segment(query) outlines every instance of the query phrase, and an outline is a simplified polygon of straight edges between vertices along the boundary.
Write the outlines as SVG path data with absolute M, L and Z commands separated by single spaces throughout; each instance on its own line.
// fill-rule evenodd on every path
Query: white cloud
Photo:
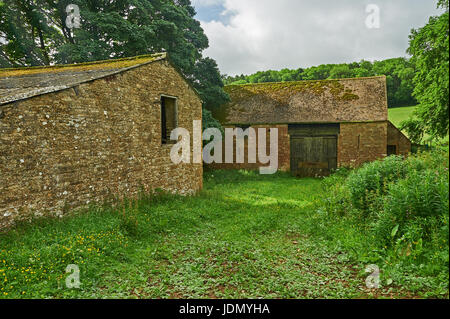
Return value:
M 194 7 L 205 7 L 215 5 L 219 5 L 223 3 L 223 0 L 192 0 L 191 2 Z
M 405 55 L 405 51 L 408 45 L 408 38 L 411 28 L 424 25 L 430 15 L 437 14 L 435 0 L 320 0 L 314 1 L 294 0 L 193 0 L 195 7 L 221 4 L 225 8 L 223 14 L 232 14 L 227 23 L 215 20 L 201 23 L 210 41 L 210 47 L 204 54 L 216 59 L 222 72 L 229 74 L 253 73 L 260 70 L 304 67 L 326 63 L 354 62 L 363 59 L 380 59 Z M 381 10 L 381 29 L 368 29 L 365 24 L 367 14 L 365 10 L 368 3 L 378 4 Z

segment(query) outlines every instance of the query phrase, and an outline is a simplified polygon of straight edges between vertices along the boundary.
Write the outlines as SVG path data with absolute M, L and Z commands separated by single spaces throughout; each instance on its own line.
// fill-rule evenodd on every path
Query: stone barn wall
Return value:
M 383 158 L 387 156 L 388 134 L 388 122 L 340 123 L 340 133 L 338 136 L 338 142 L 337 155 L 338 167 L 346 167 L 353 168 L 374 160 Z M 259 127 L 272 128 L 278 128 L 279 132 L 279 171 L 290 171 L 290 137 L 288 133 L 288 125 L 254 125 L 255 131 Z M 214 169 L 242 169 L 255 170 L 264 165 L 259 163 L 255 164 L 251 164 L 247 162 L 248 146 L 245 142 L 245 163 L 224 164 L 212 164 L 206 165 L 207 168 Z M 401 154 L 405 155 L 409 153 L 411 148 L 409 140 L 402 134 L 400 137 L 395 134 L 395 143 L 400 145 Z M 225 126 L 229 128 L 235 126 Z M 223 153 L 225 147 L 223 144 Z M 266 140 L 269 141 L 269 136 Z M 234 144 L 234 151 L 236 147 Z
M 202 164 L 174 165 L 169 158 L 171 144 L 161 146 L 160 94 L 178 97 L 178 125 L 190 130 L 192 136 L 193 120 L 202 120 L 201 101 L 180 75 L 167 61 L 163 60 L 149 64 L 108 77 L 81 84 L 76 87 L 0 106 L 0 229 L 9 226 L 13 221 L 35 215 L 61 216 L 69 209 L 108 199 L 112 195 L 133 197 L 141 190 L 148 191 L 158 188 L 183 194 L 192 194 L 202 188 Z
M 388 140 L 387 144 L 390 145 L 396 146 L 397 154 L 398 155 L 407 156 L 411 151 L 411 141 L 396 127 L 390 122 L 388 124 Z
M 258 140 L 258 128 L 266 128 L 266 147 L 267 149 L 266 154 L 270 154 L 270 135 L 269 130 L 272 128 L 278 128 L 278 169 L 281 171 L 290 171 L 290 145 L 288 131 L 288 125 L 255 125 L 251 127 L 255 130 L 256 136 L 256 140 Z M 223 139 L 222 144 L 223 163 L 204 164 L 209 169 L 235 169 L 256 170 L 261 167 L 268 166 L 268 164 L 263 164 L 259 163 L 257 155 L 257 163 L 248 163 L 248 139 L 245 140 L 244 147 L 244 163 L 236 163 L 236 139 L 234 140 L 233 151 L 233 163 L 231 164 L 225 163 L 225 139 Z M 229 125 L 223 127 L 231 128 L 235 128 L 235 126 Z
M 373 161 L 387 156 L 387 122 L 366 122 L 364 123 L 340 123 L 340 133 L 338 137 L 338 167 L 357 167 L 366 162 Z
M 387 156 L 388 134 L 388 111 L 386 77 L 381 76 L 363 78 L 311 81 L 248 84 L 242 85 L 232 85 L 225 87 L 231 98 L 231 102 L 212 110 L 214 116 L 225 126 L 248 126 L 277 127 L 281 128 L 279 140 L 279 161 L 281 170 L 290 170 L 290 142 L 287 128 L 289 124 L 328 124 L 333 123 L 340 124 L 340 133 L 338 137 L 338 148 L 337 155 L 338 167 L 356 167 L 366 162 L 382 158 Z M 410 150 L 410 144 L 408 139 L 396 129 L 389 128 L 389 139 L 395 142 L 401 154 L 407 154 Z M 253 169 L 260 166 L 249 164 L 223 164 L 210 166 L 216 168 L 240 168 Z

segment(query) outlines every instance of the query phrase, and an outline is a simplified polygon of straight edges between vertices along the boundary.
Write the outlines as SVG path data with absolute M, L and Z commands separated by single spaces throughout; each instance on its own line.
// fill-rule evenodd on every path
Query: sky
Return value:
M 249 74 L 265 70 L 279 70 L 285 68 L 295 69 L 330 63 L 344 63 L 365 60 L 379 60 L 407 55 L 408 39 L 411 29 L 424 26 L 431 15 L 437 15 L 441 12 L 436 9 L 437 0 L 220 0 L 191 0 L 197 12 L 197 17 L 209 39 L 210 46 L 203 54 L 216 60 L 222 73 L 230 75 Z

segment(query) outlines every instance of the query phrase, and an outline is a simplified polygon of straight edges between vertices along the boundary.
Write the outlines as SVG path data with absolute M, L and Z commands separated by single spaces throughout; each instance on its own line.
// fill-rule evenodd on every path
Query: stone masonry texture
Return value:
M 160 95 L 177 96 L 178 126 L 188 129 L 192 137 L 193 120 L 202 120 L 202 109 L 200 99 L 183 78 L 167 60 L 161 60 L 103 78 L 80 84 L 74 87 L 5 104 L 0 107 L 0 228 L 8 227 L 18 220 L 41 215 L 62 216 L 69 210 L 109 199 L 113 196 L 135 197 L 140 191 L 148 192 L 157 188 L 179 194 L 192 194 L 202 189 L 202 164 L 173 164 L 169 156 L 172 145 L 161 145 Z
M 396 146 L 397 152 L 398 155 L 402 155 L 405 156 L 409 154 L 411 150 L 411 141 L 394 125 L 390 122 L 389 121 L 388 128 L 388 140 L 387 144 Z
M 288 132 L 288 125 L 255 125 L 250 127 L 255 130 L 256 138 L 258 140 L 258 129 L 262 128 L 266 129 L 266 155 L 270 154 L 270 129 L 278 129 L 278 167 L 280 171 L 290 171 L 290 142 Z M 236 163 L 236 139 L 234 139 L 233 150 L 233 154 L 234 158 L 233 163 L 225 163 L 225 142 L 223 138 L 222 145 L 223 163 L 214 163 L 206 165 L 209 169 L 241 169 L 256 170 L 262 167 L 268 166 L 268 164 L 259 163 L 258 156 L 256 158 L 257 163 L 248 163 L 248 138 L 244 142 L 245 163 Z M 232 128 L 236 127 L 230 125 L 224 127 Z
M 348 167 L 352 168 L 360 166 L 363 163 L 386 157 L 387 153 L 387 126 L 388 122 L 375 122 L 371 123 L 340 123 L 340 133 L 338 137 L 338 167 Z

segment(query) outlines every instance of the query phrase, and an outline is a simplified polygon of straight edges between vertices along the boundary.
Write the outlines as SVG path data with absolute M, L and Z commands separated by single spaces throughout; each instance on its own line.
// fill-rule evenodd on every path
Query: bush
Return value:
M 394 156 L 365 165 L 359 169 L 353 170 L 347 177 L 338 174 L 325 179 L 324 183 L 328 196 L 322 200 L 321 216 L 326 216 L 329 227 L 328 234 L 338 246 L 354 253 L 354 257 L 361 262 L 382 264 L 385 276 L 395 279 L 398 284 L 413 286 L 417 289 L 424 289 L 431 281 L 437 286 L 435 294 L 448 294 L 449 240 L 449 158 L 448 148 L 440 148 L 410 156 L 405 160 L 398 156 Z M 417 275 L 412 279 L 410 273 Z
M 361 210 L 366 216 L 369 212 L 374 204 L 375 205 L 378 198 L 386 193 L 388 184 L 405 177 L 408 171 L 408 167 L 404 163 L 403 158 L 399 156 L 391 156 L 381 161 L 378 161 L 366 164 L 361 168 L 351 173 L 346 181 L 346 185 L 349 189 L 351 202 L 354 207 Z
M 384 204 L 383 211 L 375 225 L 375 232 L 381 241 L 386 242 L 390 236 L 391 230 L 395 227 L 399 227 L 396 236 L 400 236 L 409 232 L 407 230 L 409 224 L 420 224 L 420 231 L 414 231 L 416 236 L 412 239 L 416 241 L 422 238 L 430 239 L 431 233 L 431 227 L 434 221 L 439 220 L 441 216 L 448 214 L 449 206 L 449 193 L 448 174 L 442 172 L 431 170 L 424 171 L 411 171 L 406 178 L 395 184 L 390 185 L 388 193 L 383 199 Z

